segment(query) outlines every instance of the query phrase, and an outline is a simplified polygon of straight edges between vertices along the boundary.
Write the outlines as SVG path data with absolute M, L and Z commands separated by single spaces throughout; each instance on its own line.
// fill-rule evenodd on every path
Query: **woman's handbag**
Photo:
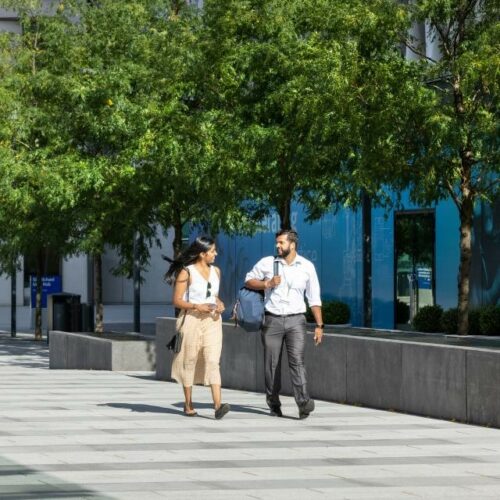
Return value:
M 173 353 L 178 353 L 181 351 L 182 343 L 182 334 L 181 330 L 184 323 L 186 317 L 187 311 L 184 311 L 184 314 L 180 325 L 179 328 L 166 345 L 167 349 L 173 351 Z
M 181 351 L 182 343 L 182 333 L 181 331 L 185 321 L 187 313 L 187 310 L 185 310 L 181 323 L 175 334 L 174 334 L 170 340 L 166 345 L 167 349 L 172 351 L 175 355 Z M 188 299 L 189 297 L 189 286 L 188 288 Z M 189 271 L 186 267 L 188 274 L 189 276 Z
M 182 345 L 182 336 L 181 332 L 176 332 L 172 337 L 170 341 L 166 344 L 167 349 L 171 350 L 174 353 L 179 353 L 181 349 Z

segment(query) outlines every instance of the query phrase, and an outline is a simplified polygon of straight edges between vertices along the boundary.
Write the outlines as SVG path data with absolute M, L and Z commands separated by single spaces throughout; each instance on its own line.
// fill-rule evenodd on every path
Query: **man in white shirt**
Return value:
M 298 235 L 294 230 L 282 230 L 276 234 L 277 257 L 270 256 L 259 260 L 245 278 L 245 286 L 255 290 L 265 290 L 265 318 L 262 331 L 264 352 L 266 399 L 272 415 L 282 416 L 279 394 L 281 387 L 281 362 L 283 343 L 286 346 L 290 373 L 295 399 L 299 409 L 299 418 L 307 418 L 314 409 L 314 402 L 308 395 L 304 356 L 306 332 L 306 306 L 304 295 L 307 299 L 316 323 L 314 341 L 317 346 L 322 341 L 323 329 L 319 281 L 313 263 L 297 253 Z

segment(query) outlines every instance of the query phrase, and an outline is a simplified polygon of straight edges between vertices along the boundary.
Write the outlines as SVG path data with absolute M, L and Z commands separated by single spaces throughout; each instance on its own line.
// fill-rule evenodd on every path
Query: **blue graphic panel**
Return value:
M 435 231 L 436 239 L 435 243 L 436 293 L 436 303 L 445 309 L 452 308 L 457 306 L 457 285 L 459 262 L 459 224 L 458 211 L 456 205 L 450 200 L 439 203 L 436 207 L 436 226 Z
M 309 224 L 304 221 L 304 213 L 300 205 L 293 205 L 291 216 L 292 226 L 299 231 L 299 252 L 314 262 L 319 276 L 324 300 L 335 299 L 345 301 L 351 308 L 351 322 L 355 327 L 363 324 L 363 289 L 362 220 L 361 213 L 343 209 L 337 213 L 329 212 L 319 221 Z M 394 211 L 374 208 L 372 212 L 372 323 L 375 328 L 394 328 L 394 245 Z M 237 290 L 243 283 L 245 274 L 262 256 L 275 254 L 274 235 L 279 229 L 279 217 L 275 214 L 264 220 L 264 229 L 253 237 L 228 237 L 222 234 L 218 239 L 219 255 L 217 261 L 223 272 L 222 297 L 227 307 L 234 302 Z M 493 207 L 477 207 L 475 215 L 474 259 L 476 268 L 471 291 L 472 303 L 494 303 L 500 301 L 500 270 L 498 254 L 499 229 L 498 204 Z M 456 306 L 459 257 L 459 222 L 457 209 L 452 201 L 443 201 L 435 206 L 435 270 L 436 302 L 445 309 Z M 420 289 L 430 289 L 432 282 L 431 269 L 421 269 L 418 277 Z M 400 210 L 411 210 L 424 208 L 411 203 L 407 193 L 403 193 Z
M 497 199 L 491 204 L 482 203 L 477 206 L 474 214 L 473 231 L 473 257 L 471 273 L 471 304 L 474 306 L 485 304 L 500 304 L 500 199 Z
M 291 226 L 299 232 L 299 242 L 298 253 L 309 260 L 315 265 L 318 276 L 321 277 L 322 263 L 321 232 L 321 222 L 317 221 L 312 223 L 304 222 L 305 215 L 300 205 L 293 205 L 292 210 L 292 221 L 296 219 L 296 223 Z
M 385 210 L 377 208 L 372 210 L 372 326 L 375 328 L 394 328 L 394 322 L 394 212 L 387 215 Z
M 254 238 L 244 237 L 240 237 L 230 238 L 224 235 L 220 235 L 216 241 L 218 252 L 216 263 L 221 269 L 222 273 L 222 279 L 220 293 L 220 297 L 226 307 L 226 311 L 223 316 L 225 320 L 230 316 L 231 310 L 236 298 L 237 291 L 244 283 L 244 278 L 246 274 L 260 257 L 261 251 L 261 236 L 257 234 Z
M 47 305 L 47 294 L 58 293 L 62 291 L 62 281 L 61 276 L 57 275 L 52 275 L 48 276 L 42 276 L 42 288 L 41 307 L 46 309 Z M 31 278 L 31 307 L 34 308 L 36 307 L 36 276 L 32 275 Z
M 341 300 L 347 303 L 351 310 L 351 324 L 362 325 L 362 249 L 361 214 L 350 211 L 342 211 L 336 214 L 329 212 L 321 220 L 311 223 L 306 222 L 302 206 L 293 204 L 291 218 L 292 227 L 299 232 L 299 253 L 314 263 L 320 280 L 323 300 Z M 275 233 L 280 229 L 279 216 L 273 215 L 263 221 L 264 229 L 253 237 L 229 237 L 222 235 L 217 238 L 218 252 L 217 262 L 223 271 L 223 283 L 221 287 L 221 297 L 227 308 L 234 303 L 237 290 L 242 286 L 246 272 L 262 257 L 275 254 Z
M 432 290 L 432 269 L 427 267 L 417 267 L 416 272 L 417 270 L 417 275 L 418 289 L 423 290 L 421 289 Z
M 322 252 L 323 258 L 321 279 L 324 299 L 330 299 L 341 300 L 349 305 L 351 312 L 350 322 L 354 325 L 362 325 L 363 319 L 363 310 L 362 289 L 363 285 L 362 272 L 362 221 L 361 212 L 355 212 L 347 210 L 336 213 L 327 213 L 322 220 Z

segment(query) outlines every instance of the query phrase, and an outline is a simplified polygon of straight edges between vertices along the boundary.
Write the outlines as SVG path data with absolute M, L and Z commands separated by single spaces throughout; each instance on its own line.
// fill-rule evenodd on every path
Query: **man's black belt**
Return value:
M 283 318 L 292 317 L 302 315 L 306 313 L 302 313 L 284 314 L 282 315 L 273 313 L 266 310 L 264 314 L 268 316 Z

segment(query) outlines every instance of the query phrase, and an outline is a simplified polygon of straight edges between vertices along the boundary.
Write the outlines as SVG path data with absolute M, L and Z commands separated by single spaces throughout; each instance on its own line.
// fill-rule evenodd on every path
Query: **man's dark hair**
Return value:
M 290 229 L 282 229 L 276 233 L 276 238 L 279 236 L 286 235 L 289 242 L 291 242 L 295 243 L 296 248 L 298 248 L 299 237 L 297 231 Z

